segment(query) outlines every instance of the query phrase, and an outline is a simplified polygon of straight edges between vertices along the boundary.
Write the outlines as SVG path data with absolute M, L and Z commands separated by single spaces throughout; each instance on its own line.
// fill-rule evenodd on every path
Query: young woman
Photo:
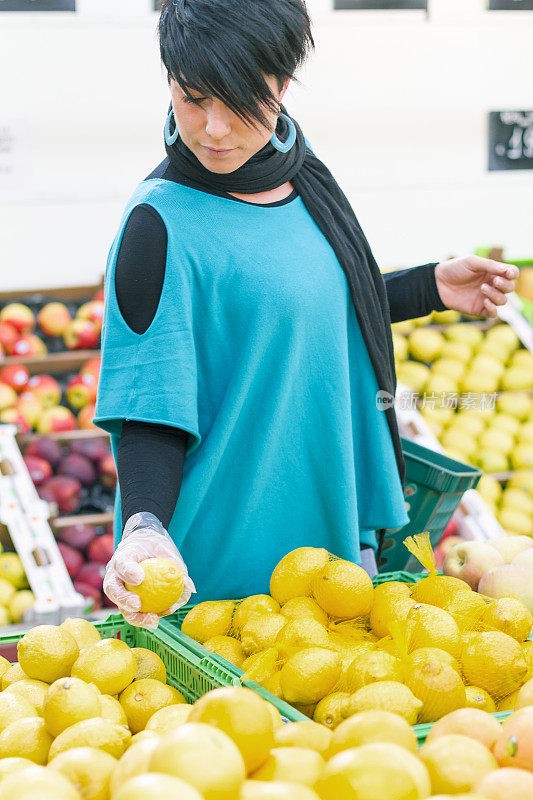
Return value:
M 116 552 L 106 571 L 104 590 L 133 624 L 157 626 L 158 616 L 139 613 L 140 599 L 123 587 L 143 580 L 142 560 L 157 555 L 177 560 L 187 580 L 180 604 L 185 603 L 196 586 L 197 600 L 230 598 L 267 591 L 271 569 L 288 551 L 303 546 L 324 547 L 341 557 L 369 564 L 377 529 L 402 527 L 407 521 L 402 489 L 404 466 L 393 405 L 378 401 L 396 391 L 390 323 L 449 308 L 492 317 L 514 287 L 515 267 L 471 256 L 382 276 L 349 202 L 282 102 L 290 81 L 314 44 L 304 0 L 173 0 L 163 8 L 159 26 L 161 57 L 168 74 L 171 102 L 164 133 L 167 157 L 136 189 L 125 210 L 107 265 L 101 373 L 95 423 L 111 433 L 119 480 L 115 519 Z

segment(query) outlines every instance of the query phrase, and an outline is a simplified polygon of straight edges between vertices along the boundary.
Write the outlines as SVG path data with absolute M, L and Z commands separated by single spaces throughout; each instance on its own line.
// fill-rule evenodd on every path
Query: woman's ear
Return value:
M 285 81 L 282 89 L 280 95 L 279 99 L 281 103 L 281 101 L 284 95 L 287 90 L 290 83 L 290 77 L 288 77 Z

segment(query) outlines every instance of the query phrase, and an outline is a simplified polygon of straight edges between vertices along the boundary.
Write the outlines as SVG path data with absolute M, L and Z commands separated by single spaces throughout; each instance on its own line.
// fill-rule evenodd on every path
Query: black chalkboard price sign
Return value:
M 533 0 L 489 0 L 489 10 L 533 10 Z
M 76 9 L 76 0 L 0 0 L 0 12 L 4 11 L 8 12 L 31 11 L 35 12 L 56 11 L 67 11 L 74 12 Z
M 506 170 L 533 169 L 533 110 L 528 111 L 494 111 L 489 113 L 489 170 Z
M 339 10 L 385 10 L 408 9 L 420 9 L 427 10 L 427 0 L 334 0 L 334 9 Z

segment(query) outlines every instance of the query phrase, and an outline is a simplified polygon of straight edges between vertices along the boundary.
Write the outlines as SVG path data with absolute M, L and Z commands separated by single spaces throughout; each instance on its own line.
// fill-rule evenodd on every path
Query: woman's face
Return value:
M 269 121 L 268 127 L 252 127 L 247 124 L 217 98 L 205 97 L 194 91 L 190 92 L 191 96 L 198 99 L 197 103 L 188 102 L 180 86 L 175 80 L 171 78 L 170 85 L 173 111 L 181 139 L 207 169 L 215 173 L 226 174 L 235 171 L 246 162 L 257 152 L 262 149 L 272 136 L 277 122 L 277 115 L 264 106 L 263 111 Z M 276 78 L 272 76 L 264 76 L 273 94 L 281 101 L 290 82 L 288 78 L 280 92 Z

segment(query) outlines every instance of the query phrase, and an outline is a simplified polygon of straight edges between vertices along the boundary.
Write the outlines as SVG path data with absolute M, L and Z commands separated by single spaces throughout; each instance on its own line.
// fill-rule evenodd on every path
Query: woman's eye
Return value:
M 196 98 L 190 97 L 185 97 L 185 102 L 189 103 L 190 104 L 196 104 L 198 105 L 205 101 L 208 98 L 198 97 L 194 97 Z

